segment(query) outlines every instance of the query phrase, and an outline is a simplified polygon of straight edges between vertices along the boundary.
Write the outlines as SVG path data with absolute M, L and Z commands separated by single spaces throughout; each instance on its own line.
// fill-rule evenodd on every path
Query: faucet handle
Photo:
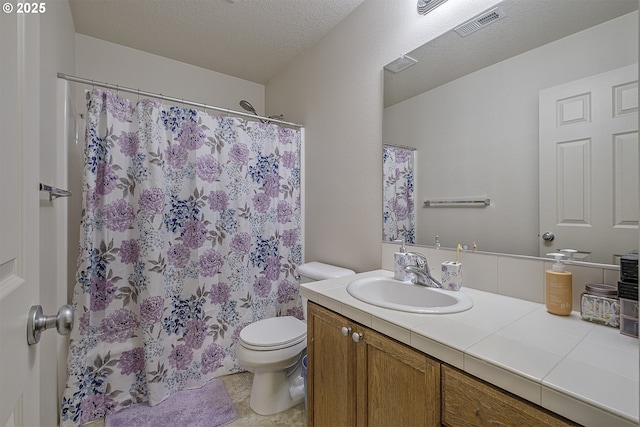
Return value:
M 406 254 L 414 256 L 416 260 L 416 266 L 422 269 L 424 269 L 427 264 L 427 261 L 426 256 L 420 253 L 416 252 L 409 252 Z

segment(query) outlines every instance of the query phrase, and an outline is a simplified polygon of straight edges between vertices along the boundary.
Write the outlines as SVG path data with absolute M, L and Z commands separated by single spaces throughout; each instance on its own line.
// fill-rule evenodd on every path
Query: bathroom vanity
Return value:
M 309 367 L 307 375 L 307 417 L 309 426 L 362 426 L 369 425 L 388 426 L 397 425 L 401 426 L 436 425 L 440 423 L 440 363 L 418 351 L 395 341 L 347 318 L 310 302 L 308 306 L 307 325 L 307 350 Z
M 307 322 L 309 365 L 307 387 L 307 406 L 308 426 L 348 425 L 423 425 L 592 425 L 629 426 L 638 424 L 638 340 L 620 335 L 617 330 L 582 321 L 577 313 L 564 317 L 549 315 L 541 304 L 470 289 L 464 289 L 474 301 L 474 307 L 462 313 L 434 315 L 405 313 L 363 303 L 347 294 L 346 287 L 353 279 L 370 276 L 392 276 L 391 272 L 380 270 L 346 278 L 328 280 L 302 285 L 301 294 L 309 299 Z

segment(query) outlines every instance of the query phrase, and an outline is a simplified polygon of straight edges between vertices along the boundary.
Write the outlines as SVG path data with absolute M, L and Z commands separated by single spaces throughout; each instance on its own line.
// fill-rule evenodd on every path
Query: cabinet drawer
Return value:
M 465 373 L 448 366 L 442 365 L 441 381 L 442 385 L 442 423 L 446 426 L 519 426 L 551 426 L 555 427 L 568 426 L 576 426 L 577 424 L 556 415 L 536 405 L 510 394 Z

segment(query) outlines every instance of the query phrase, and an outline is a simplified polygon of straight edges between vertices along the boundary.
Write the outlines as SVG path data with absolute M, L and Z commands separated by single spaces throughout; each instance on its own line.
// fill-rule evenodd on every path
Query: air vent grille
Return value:
M 448 0 L 418 0 L 417 9 L 418 9 L 418 13 L 422 15 L 425 15 L 443 3 Z
M 403 55 L 385 66 L 385 69 L 394 73 L 398 73 L 411 66 L 417 63 L 417 60 L 406 55 Z
M 465 37 L 474 32 L 484 27 L 507 16 L 499 7 L 497 7 L 480 15 L 466 22 L 455 29 L 458 34 Z

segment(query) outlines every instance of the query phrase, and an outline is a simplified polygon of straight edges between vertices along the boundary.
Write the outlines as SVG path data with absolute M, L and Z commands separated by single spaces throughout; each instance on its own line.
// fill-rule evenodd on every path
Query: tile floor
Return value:
M 225 387 L 234 404 L 238 417 L 235 421 L 225 426 L 226 427 L 302 427 L 306 426 L 306 412 L 303 403 L 286 411 L 274 415 L 266 416 L 261 416 L 252 411 L 249 405 L 249 400 L 253 375 L 250 371 L 224 376 L 219 378 L 225 385 Z M 103 419 L 82 425 L 82 427 L 103 427 L 104 423 Z
M 303 403 L 283 412 L 268 416 L 261 416 L 252 411 L 249 405 L 249 401 L 253 374 L 249 372 L 243 372 L 218 378 L 223 381 L 238 414 L 237 420 L 227 425 L 229 427 L 242 427 L 246 426 L 257 427 L 302 427 L 306 426 L 306 412 Z

